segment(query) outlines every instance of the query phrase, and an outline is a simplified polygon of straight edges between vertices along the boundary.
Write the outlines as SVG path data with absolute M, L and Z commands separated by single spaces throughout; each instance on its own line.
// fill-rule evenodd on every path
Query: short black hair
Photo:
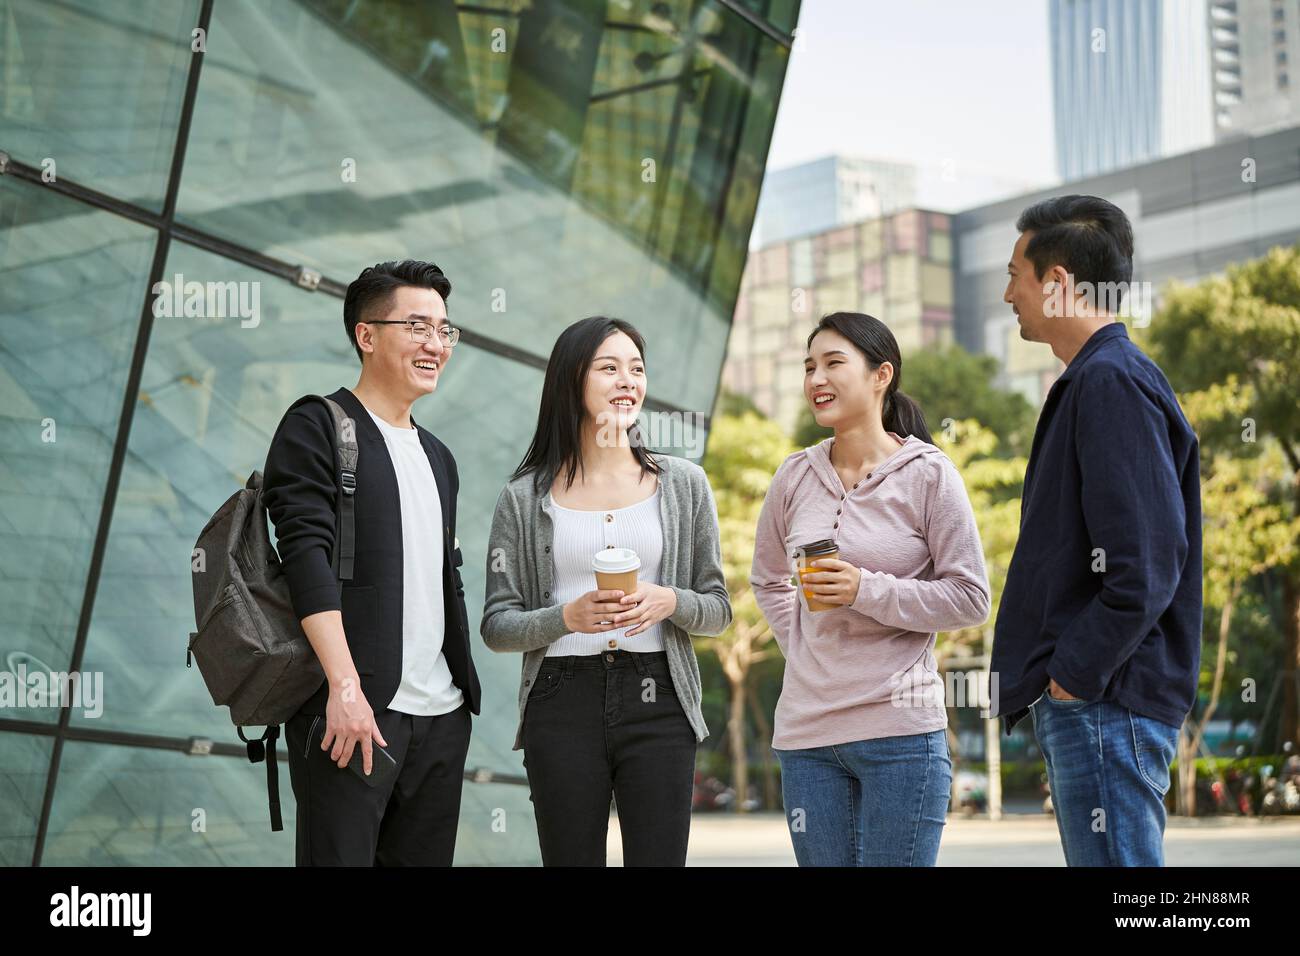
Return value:
M 1015 226 L 1020 233 L 1033 232 L 1025 248 L 1025 256 L 1034 266 L 1036 277 L 1040 279 L 1049 268 L 1058 264 L 1064 267 L 1077 283 L 1090 282 L 1094 291 L 1101 283 L 1116 283 L 1126 287 L 1131 282 L 1134 247 L 1133 231 L 1129 219 L 1119 207 L 1100 197 L 1081 195 L 1066 195 L 1043 200 L 1025 208 Z
M 346 333 L 359 359 L 363 361 L 363 353 L 356 341 L 355 330 L 357 323 L 366 321 L 365 316 L 371 314 L 376 307 L 387 307 L 395 290 L 403 285 L 436 290 L 446 303 L 451 293 L 451 283 L 440 268 L 432 263 L 415 260 L 405 260 L 400 262 L 388 261 L 363 269 L 359 276 L 348 286 L 344 301 L 344 322 Z

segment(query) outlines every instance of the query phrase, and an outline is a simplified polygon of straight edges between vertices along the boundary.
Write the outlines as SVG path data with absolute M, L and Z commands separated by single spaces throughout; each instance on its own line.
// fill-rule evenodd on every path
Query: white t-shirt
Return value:
M 452 712 L 464 702 L 461 690 L 455 686 L 442 649 L 445 633 L 443 594 L 443 522 L 440 498 L 431 464 L 415 428 L 397 428 L 367 410 L 383 436 L 396 474 L 402 527 L 403 567 L 403 659 L 400 683 L 388 709 L 417 716 L 431 716 Z

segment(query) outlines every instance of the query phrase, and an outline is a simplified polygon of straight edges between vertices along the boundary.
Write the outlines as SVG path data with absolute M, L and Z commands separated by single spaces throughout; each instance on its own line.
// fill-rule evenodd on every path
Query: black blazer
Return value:
M 341 610 L 345 636 L 361 681 L 362 692 L 376 715 L 388 707 L 398 687 L 402 670 L 403 551 L 400 504 L 396 475 L 382 435 L 364 407 L 348 389 L 342 387 L 330 395 L 354 421 L 358 451 L 355 502 L 355 556 L 353 580 L 340 583 L 332 567 L 339 474 L 331 417 L 323 403 L 309 402 L 285 414 L 273 438 L 264 470 L 263 500 L 276 531 L 278 550 L 298 618 L 327 610 Z M 444 653 L 453 679 L 473 714 L 480 713 L 481 689 L 470 651 L 469 631 L 460 570 L 464 557 L 454 542 L 458 475 L 454 457 L 444 444 L 412 420 L 429 459 L 440 496 L 444 524 L 443 539 Z M 325 682 L 303 706 L 304 713 L 324 715 L 329 685 Z

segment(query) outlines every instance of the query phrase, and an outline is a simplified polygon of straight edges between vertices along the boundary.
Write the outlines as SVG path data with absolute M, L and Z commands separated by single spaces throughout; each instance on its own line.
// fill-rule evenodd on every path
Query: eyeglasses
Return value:
M 418 344 L 423 344 L 430 341 L 434 330 L 428 323 L 414 322 L 407 320 L 382 320 L 369 322 L 364 324 L 384 324 L 403 325 L 407 326 L 412 341 Z M 460 336 L 460 329 L 449 326 L 441 326 L 436 330 L 443 344 L 449 348 L 455 346 Z

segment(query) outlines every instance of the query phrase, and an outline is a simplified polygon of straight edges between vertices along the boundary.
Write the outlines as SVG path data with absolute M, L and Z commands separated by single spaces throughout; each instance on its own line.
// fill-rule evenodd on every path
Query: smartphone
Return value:
M 374 787 L 386 785 L 396 775 L 397 765 L 395 760 L 387 751 L 372 740 L 372 768 L 369 777 L 364 772 L 364 757 L 360 744 L 356 745 L 347 768 L 369 786 Z M 321 717 L 315 724 L 311 745 L 319 749 L 325 736 L 326 724 L 325 718 Z M 325 753 L 327 760 L 330 754 Z

